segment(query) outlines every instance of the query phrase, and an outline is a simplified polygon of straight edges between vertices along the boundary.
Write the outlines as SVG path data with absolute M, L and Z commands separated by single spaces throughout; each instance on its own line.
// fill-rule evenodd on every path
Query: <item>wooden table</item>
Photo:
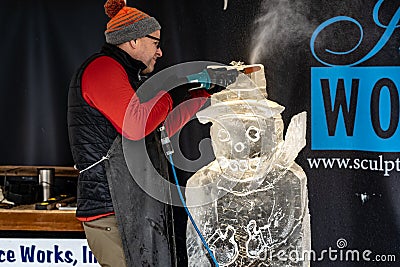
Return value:
M 45 168 L 51 168 L 55 169 L 55 176 L 58 177 L 77 177 L 79 173 L 78 170 L 74 169 L 73 167 L 53 166 L 21 166 L 7 165 L 5 166 L 0 166 L 0 175 L 3 176 L 34 176 L 38 175 L 38 169 Z
M 11 209 L 0 209 L 0 230 L 11 230 L 34 231 L 83 231 L 82 223 L 75 218 L 75 211 L 61 210 L 35 210 L 35 205 L 20 205 L 22 206 L 17 206 Z M 72 167 L 50 166 L 17 166 L 9 165 L 7 166 L 0 166 L 0 176 L 34 176 L 38 175 L 38 169 L 43 168 L 55 168 L 55 177 L 78 177 L 78 171 Z
M 12 230 L 35 231 L 83 231 L 82 223 L 75 218 L 75 211 L 61 210 L 35 210 L 33 205 L 23 205 L 8 209 L 0 209 L 0 230 Z

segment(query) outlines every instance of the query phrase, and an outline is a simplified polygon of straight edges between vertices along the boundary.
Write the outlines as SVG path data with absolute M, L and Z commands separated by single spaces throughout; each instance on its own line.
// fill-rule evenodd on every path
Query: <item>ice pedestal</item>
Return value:
M 309 266 L 309 260 L 304 258 L 310 250 L 310 222 L 309 218 L 306 176 L 303 170 L 294 161 L 301 149 L 305 146 L 306 122 L 306 112 L 301 113 L 293 117 L 289 125 L 285 138 L 283 139 L 284 127 L 280 114 L 285 108 L 266 98 L 264 68 L 261 64 L 261 70 L 250 75 L 240 75 L 237 82 L 218 94 L 212 95 L 212 105 L 196 114 L 202 123 L 212 122 L 210 134 L 216 159 L 193 175 L 187 183 L 186 194 L 187 204 L 191 213 L 220 266 Z M 199 237 L 189 221 L 187 231 L 187 247 L 189 266 L 212 266 Z

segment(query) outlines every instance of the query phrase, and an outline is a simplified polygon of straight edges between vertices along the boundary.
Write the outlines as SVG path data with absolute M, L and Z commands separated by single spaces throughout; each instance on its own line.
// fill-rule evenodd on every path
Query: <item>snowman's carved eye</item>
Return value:
M 234 147 L 235 151 L 237 152 L 241 152 L 245 149 L 245 145 L 241 142 L 239 142 L 235 144 Z
M 218 137 L 219 141 L 223 142 L 227 142 L 231 140 L 230 135 L 228 131 L 224 129 L 220 129 L 218 132 Z
M 254 126 L 250 126 L 247 130 L 246 133 L 246 137 L 252 141 L 253 142 L 257 142 L 260 138 L 260 129 L 258 129 L 258 128 Z

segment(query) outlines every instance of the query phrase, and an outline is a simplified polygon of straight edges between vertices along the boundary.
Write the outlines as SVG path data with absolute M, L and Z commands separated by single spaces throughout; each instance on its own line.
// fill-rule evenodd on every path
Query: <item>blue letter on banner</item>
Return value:
M 354 150 L 384 152 L 400 152 L 399 107 L 400 67 L 347 67 L 312 67 L 311 72 L 311 143 L 312 150 Z

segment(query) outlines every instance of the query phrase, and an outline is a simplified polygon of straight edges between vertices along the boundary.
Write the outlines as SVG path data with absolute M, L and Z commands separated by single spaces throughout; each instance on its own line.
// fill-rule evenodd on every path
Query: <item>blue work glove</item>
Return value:
M 225 67 L 220 67 L 216 68 L 208 68 L 198 73 L 186 76 L 189 83 L 199 83 L 200 87 L 204 88 L 211 94 L 219 92 L 224 89 L 231 84 L 235 82 L 239 74 L 239 72 L 235 69 L 228 69 Z

